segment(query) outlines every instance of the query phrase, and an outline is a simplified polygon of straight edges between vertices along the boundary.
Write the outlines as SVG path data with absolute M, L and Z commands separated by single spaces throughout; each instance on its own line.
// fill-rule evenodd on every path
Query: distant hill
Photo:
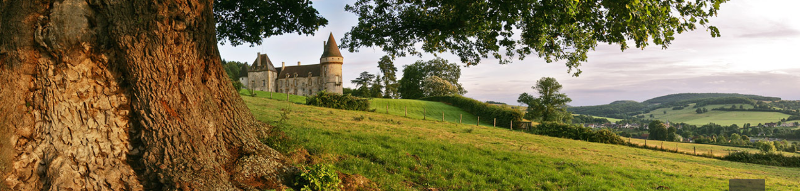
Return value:
M 680 93 L 678 94 L 672 94 L 658 97 L 647 100 L 641 103 L 650 104 L 659 104 L 684 101 L 710 98 L 736 97 L 747 98 L 758 101 L 778 101 L 782 98 L 773 97 L 769 97 L 756 95 L 752 95 L 732 93 Z
M 672 94 L 649 99 L 643 102 L 638 102 L 630 100 L 625 100 L 615 101 L 609 104 L 603 105 L 591 106 L 571 107 L 567 109 L 576 114 L 581 114 L 606 117 L 618 118 L 622 119 L 641 114 L 644 114 L 660 108 L 683 107 L 693 103 L 696 106 L 700 106 L 722 104 L 745 104 L 754 105 L 759 101 L 780 101 L 782 98 L 730 93 L 682 93 L 678 94 Z

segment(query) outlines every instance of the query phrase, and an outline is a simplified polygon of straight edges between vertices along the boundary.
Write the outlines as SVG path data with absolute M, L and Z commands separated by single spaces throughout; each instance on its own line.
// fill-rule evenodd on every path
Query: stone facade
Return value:
M 317 92 L 324 91 L 343 94 L 342 79 L 342 72 L 343 58 L 331 33 L 327 42 L 323 44 L 323 52 L 319 64 L 305 65 L 301 65 L 300 61 L 296 66 L 286 66 L 284 61 L 281 68 L 275 68 L 267 55 L 259 53 L 256 59 L 248 70 L 247 76 L 239 79 L 244 79 L 248 82 L 245 87 L 260 91 L 264 91 L 284 93 L 306 96 L 316 94 Z

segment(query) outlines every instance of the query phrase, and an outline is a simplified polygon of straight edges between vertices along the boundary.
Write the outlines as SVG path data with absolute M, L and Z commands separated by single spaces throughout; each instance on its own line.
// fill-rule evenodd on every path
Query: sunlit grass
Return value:
M 733 162 L 651 150 L 534 135 L 502 128 L 480 127 L 449 122 L 441 122 L 398 116 L 389 109 L 391 113 L 349 111 L 307 106 L 288 102 L 256 97 L 242 96 L 254 114 L 260 120 L 273 124 L 279 119 L 280 108 L 291 108 L 290 118 L 282 128 L 298 143 L 342 172 L 362 175 L 377 183 L 383 190 L 419 190 L 429 188 L 437 188 L 441 190 L 612 190 L 651 190 L 663 185 L 673 190 L 727 190 L 728 179 L 738 178 L 755 179 L 766 179 L 768 190 L 791 190 L 800 186 L 800 171 L 796 168 L 786 168 Z

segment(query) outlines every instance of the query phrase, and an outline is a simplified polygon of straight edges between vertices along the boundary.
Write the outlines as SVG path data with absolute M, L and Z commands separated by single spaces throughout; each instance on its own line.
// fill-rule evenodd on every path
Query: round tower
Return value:
M 343 58 L 332 34 L 332 32 L 329 37 L 328 41 L 323 43 L 324 45 L 323 53 L 320 59 L 321 71 L 321 75 L 324 86 L 322 87 L 326 91 L 341 94 L 343 93 L 342 79 L 342 72 Z

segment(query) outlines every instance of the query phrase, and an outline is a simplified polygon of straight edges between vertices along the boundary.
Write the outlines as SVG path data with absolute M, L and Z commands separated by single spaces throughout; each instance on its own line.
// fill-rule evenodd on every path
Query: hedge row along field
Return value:
M 477 100 L 457 95 L 452 96 L 438 96 L 423 98 L 423 100 L 434 101 L 446 103 L 456 107 L 458 107 L 467 112 L 480 117 L 482 119 L 493 120 L 493 118 L 497 118 L 497 126 L 505 127 L 509 127 L 512 121 L 517 122 L 522 120 L 523 113 L 517 110 L 488 104 Z M 515 129 L 520 128 L 519 123 L 513 125 Z

